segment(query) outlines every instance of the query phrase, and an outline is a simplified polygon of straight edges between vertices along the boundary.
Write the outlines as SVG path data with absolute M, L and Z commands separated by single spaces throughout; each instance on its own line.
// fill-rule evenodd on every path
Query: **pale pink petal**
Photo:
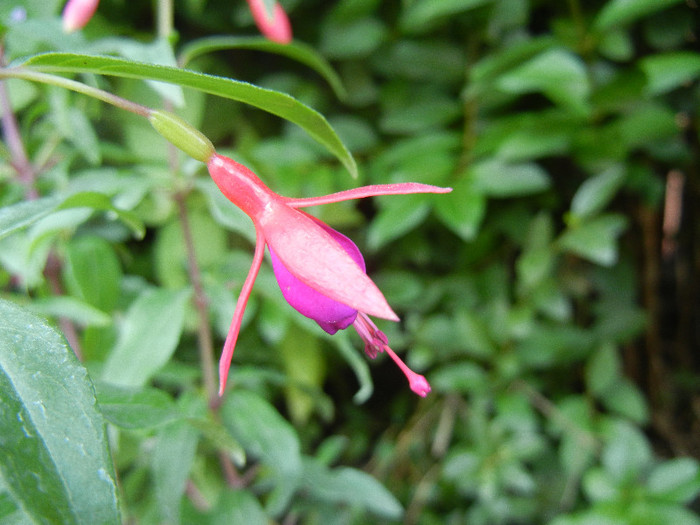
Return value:
M 263 230 L 267 243 L 288 270 L 300 281 L 330 298 L 360 311 L 382 318 L 398 321 L 397 317 L 378 288 L 357 264 L 333 238 L 313 220 L 303 213 L 280 202 L 271 202 L 266 213 L 259 215 L 259 225 Z
M 93 16 L 99 4 L 99 0 L 68 0 L 65 6 L 62 14 L 63 28 L 66 33 L 72 32 L 82 28 L 88 23 Z
M 412 183 L 402 183 L 375 185 L 364 186 L 331 194 L 317 197 L 305 198 L 284 198 L 287 204 L 296 208 L 332 203 L 350 200 L 382 195 L 412 194 L 421 193 L 448 193 L 452 191 L 452 188 L 441 187 L 418 183 Z
M 255 281 L 263 260 L 265 244 L 265 239 L 262 232 L 256 228 L 256 245 L 253 260 L 249 271 L 238 298 L 235 310 L 219 363 L 219 378 L 220 382 L 219 395 L 222 396 L 226 385 L 229 370 L 241 324 L 245 309 Z

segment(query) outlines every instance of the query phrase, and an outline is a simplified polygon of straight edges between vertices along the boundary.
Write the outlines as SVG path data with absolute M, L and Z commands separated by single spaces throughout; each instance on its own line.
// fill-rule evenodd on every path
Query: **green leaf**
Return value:
M 594 26 L 598 31 L 603 31 L 615 26 L 620 25 L 628 24 L 650 14 L 681 2 L 683 0 L 611 0 L 604 5 L 594 22 Z
M 177 63 L 171 42 L 165 38 L 156 38 L 152 42 L 144 43 L 128 38 L 106 38 L 96 41 L 90 48 L 90 53 L 105 55 L 118 54 L 127 59 L 147 63 L 175 67 Z M 184 95 L 181 88 L 177 86 L 160 82 L 148 81 L 149 85 L 162 97 L 176 107 L 181 107 L 185 105 Z
M 48 215 L 64 200 L 57 196 L 52 196 L 39 199 L 21 202 L 0 208 L 0 239 L 39 220 Z
M 222 452 L 227 452 L 236 465 L 243 467 L 246 462 L 246 456 L 245 452 L 241 446 L 232 436 L 221 422 L 217 421 L 209 414 L 205 416 L 193 416 L 187 417 L 187 422 L 199 431 L 202 436 L 208 441 L 218 450 Z
M 625 171 L 622 166 L 616 165 L 606 170 L 598 175 L 587 179 L 579 188 L 572 199 L 571 208 L 571 212 L 579 219 L 594 215 L 602 210 L 612 199 L 622 184 L 626 175 Z
M 684 85 L 689 85 L 700 73 L 700 53 L 685 51 L 679 51 L 662 54 L 652 55 L 644 58 L 638 63 L 648 78 L 646 89 L 647 93 L 653 96 L 665 93 Z
M 286 94 L 227 78 L 214 76 L 177 68 L 131 61 L 112 57 L 61 53 L 48 53 L 35 56 L 26 61 L 22 66 L 46 72 L 89 73 L 147 80 L 157 80 L 179 85 L 248 104 L 290 121 L 300 126 L 338 158 L 353 176 L 357 176 L 357 167 L 352 156 L 322 115 Z
M 219 500 L 216 507 L 212 512 L 209 523 L 212 525 L 229 525 L 234 524 L 257 525 L 269 525 L 270 521 L 260 503 L 253 495 L 250 491 L 242 490 L 224 491 Z
M 327 502 L 363 508 L 377 515 L 388 519 L 397 520 L 402 516 L 403 512 L 401 505 L 387 489 L 369 474 L 356 469 L 346 467 L 333 469 L 328 468 L 314 458 L 304 458 L 303 488 L 310 498 Z
M 601 460 L 607 474 L 619 483 L 634 479 L 648 467 L 652 459 L 652 452 L 649 442 L 640 429 L 630 423 L 620 420 L 610 420 L 603 426 L 603 435 L 605 440 Z
M 607 389 L 601 396 L 601 401 L 604 406 L 610 410 L 627 418 L 632 421 L 641 425 L 647 422 L 649 418 L 649 413 L 645 398 L 633 382 L 627 378 L 618 378 L 618 380 Z
M 466 241 L 475 239 L 486 211 L 486 199 L 482 192 L 477 190 L 474 186 L 474 182 L 468 177 L 462 177 L 453 187 L 453 191 L 450 195 L 446 195 L 434 209 L 437 216 L 455 233 Z
M 525 196 L 543 191 L 550 186 L 550 180 L 548 174 L 535 163 L 510 164 L 498 159 L 492 159 L 477 163 L 470 167 L 468 173 L 472 180 L 475 190 L 487 196 L 500 198 Z
M 621 370 L 620 359 L 616 347 L 611 344 L 602 344 L 588 360 L 585 371 L 586 383 L 591 392 L 597 396 L 601 397 L 608 389 L 613 388 L 615 384 L 620 378 Z
M 407 7 L 403 10 L 400 20 L 400 25 L 403 30 L 409 32 L 424 32 L 428 29 L 432 28 L 432 24 L 442 19 L 447 19 L 464 11 L 471 9 L 493 2 L 493 0 L 416 0 L 407 4 Z
M 595 263 L 605 266 L 610 266 L 617 261 L 618 253 L 617 238 L 625 230 L 627 220 L 619 215 L 607 214 L 571 227 L 557 240 L 561 249 L 574 253 Z
M 95 192 L 80 192 L 72 195 L 66 198 L 64 202 L 58 206 L 58 210 L 73 208 L 80 208 L 84 207 L 113 213 L 136 234 L 139 239 L 145 235 L 145 227 L 138 217 L 134 214 L 128 211 L 120 209 L 113 205 L 109 197 L 101 193 Z
M 330 85 L 339 99 L 343 100 L 347 97 L 347 93 L 338 75 L 325 58 L 308 45 L 295 41 L 288 44 L 279 44 L 262 37 L 244 37 L 216 36 L 215 37 L 201 38 L 186 44 L 179 53 L 181 67 L 184 67 L 196 58 L 202 55 L 218 51 L 233 49 L 240 49 L 262 51 L 282 55 L 306 65 L 321 75 Z
M 566 50 L 560 49 L 551 49 L 542 53 L 502 75 L 496 83 L 499 88 L 509 93 L 522 94 L 540 92 L 544 94 L 557 104 L 581 114 L 588 114 L 588 97 L 590 93 L 590 84 L 584 63 L 580 57 Z
M 449 364 L 440 368 L 430 375 L 430 382 L 433 388 L 437 392 L 448 393 L 453 392 L 476 393 L 485 391 L 488 387 L 488 376 L 481 366 L 471 361 L 455 363 Z
M 11 303 L 0 300 L 0 317 L 3 321 L 0 331 L 0 447 L 0 475 L 12 498 L 34 522 L 76 524 L 117 524 L 121 522 L 117 505 L 117 490 L 102 417 L 97 410 L 93 388 L 85 369 L 77 360 L 62 336 L 41 319 Z
M 153 388 L 136 389 L 120 387 L 107 383 L 101 382 L 96 384 L 97 397 L 101 411 L 107 421 L 118 427 L 126 429 L 146 429 L 158 427 L 167 423 L 178 417 L 172 399 L 163 391 Z
M 347 59 L 352 58 L 357 59 L 365 57 L 377 49 L 385 38 L 387 30 L 383 23 L 378 18 L 368 17 L 344 22 L 337 22 L 333 20 L 329 20 L 322 25 L 319 47 L 325 56 L 334 59 Z
M 29 309 L 34 312 L 42 316 L 48 316 L 65 318 L 83 326 L 105 326 L 111 324 L 111 317 L 103 311 L 81 300 L 74 297 L 64 296 L 53 296 L 34 300 L 29 306 Z
M 177 525 L 180 521 L 180 512 L 181 500 L 184 493 L 187 480 L 195 458 L 197 446 L 200 437 L 199 432 L 185 421 L 177 421 L 166 425 L 159 430 L 151 459 L 151 466 L 154 490 L 160 516 L 163 523 Z M 186 395 L 180 400 L 181 410 L 186 413 L 202 412 L 206 410 L 205 402 L 190 395 Z
M 284 419 L 271 404 L 258 395 L 248 391 L 235 390 L 229 391 L 221 409 L 221 415 L 224 423 L 232 434 L 251 455 L 257 458 L 272 471 L 275 478 L 274 488 L 267 501 L 268 512 L 272 515 L 279 515 L 289 503 L 299 484 L 302 468 L 299 438 L 291 424 Z
M 374 388 L 373 381 L 367 360 L 354 348 L 345 332 L 334 335 L 331 339 L 332 344 L 333 343 L 347 363 L 352 369 L 359 384 L 359 388 L 353 397 L 354 404 L 361 404 L 368 400 L 372 395 Z
M 649 476 L 647 484 L 649 491 L 656 496 L 668 501 L 684 504 L 689 503 L 700 491 L 700 467 L 695 459 L 689 458 L 673 458 L 656 465 Z
M 396 239 L 413 229 L 423 222 L 430 210 L 430 205 L 426 200 L 426 195 L 407 195 L 387 202 L 386 206 L 380 211 L 370 224 L 367 236 L 367 244 L 371 249 L 375 250 Z
M 94 235 L 86 235 L 71 239 L 65 250 L 65 256 L 64 277 L 67 288 L 72 294 L 98 309 L 105 312 L 112 312 L 116 306 L 119 298 L 122 278 L 122 272 L 120 263 L 112 245 L 102 238 Z
M 120 336 L 116 346 L 112 350 L 105 364 L 101 379 L 114 385 L 129 387 L 142 387 L 170 359 L 179 341 L 183 327 L 186 307 L 191 293 L 189 290 L 174 290 L 161 289 L 144 291 L 130 307 L 122 323 Z

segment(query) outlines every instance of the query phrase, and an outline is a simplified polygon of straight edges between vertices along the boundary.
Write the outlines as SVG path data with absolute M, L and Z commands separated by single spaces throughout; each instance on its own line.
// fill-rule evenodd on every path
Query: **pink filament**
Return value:
M 431 387 L 425 377 L 412 371 L 405 363 L 388 345 L 388 340 L 385 334 L 375 326 L 366 314 L 359 312 L 357 317 L 353 325 L 358 333 L 365 343 L 365 351 L 370 358 L 375 358 L 378 353 L 386 352 L 396 364 L 404 374 L 408 380 L 410 389 L 419 396 L 424 397 L 431 391 Z

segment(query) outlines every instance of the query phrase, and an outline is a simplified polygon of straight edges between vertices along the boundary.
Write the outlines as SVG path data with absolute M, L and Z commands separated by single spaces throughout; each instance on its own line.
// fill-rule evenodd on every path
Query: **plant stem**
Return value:
M 30 161 L 23 143 L 16 117 L 11 106 L 6 83 L 0 80 L 0 109 L 2 113 L 2 128 L 3 136 L 10 152 L 11 161 L 19 179 L 25 187 L 25 195 L 28 201 L 38 199 L 39 194 L 36 188 L 36 182 L 39 171 Z M 53 294 L 58 296 L 63 294 L 60 277 L 61 271 L 61 262 L 52 248 L 48 256 L 44 272 L 47 281 Z M 58 322 L 70 346 L 73 350 L 78 360 L 83 361 L 83 356 L 80 341 L 75 325 L 67 318 L 59 317 Z M 0 64 L 5 65 L 4 48 L 0 43 Z
M 145 106 L 130 101 L 103 90 L 63 77 L 40 72 L 24 67 L 0 68 L 0 79 L 15 78 L 52 85 L 70 90 L 86 95 L 147 118 L 150 116 L 151 109 Z
M 215 366 L 212 336 L 209 326 L 208 311 L 208 302 L 202 282 L 201 273 L 196 257 L 194 242 L 187 210 L 183 193 L 179 192 L 174 196 L 182 229 L 187 261 L 189 277 L 193 287 L 195 307 L 198 314 L 198 324 L 197 337 L 205 389 L 210 405 L 218 401 L 216 381 L 214 373 Z
M 157 20 L 157 35 L 159 38 L 168 39 L 173 31 L 173 4 L 172 0 L 158 0 L 157 13 L 156 12 Z

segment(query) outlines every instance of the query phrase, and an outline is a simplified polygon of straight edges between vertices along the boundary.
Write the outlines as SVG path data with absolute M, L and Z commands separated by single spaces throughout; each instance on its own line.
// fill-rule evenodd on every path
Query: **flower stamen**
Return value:
M 404 374 L 408 380 L 410 389 L 419 396 L 424 397 L 431 391 L 431 387 L 425 377 L 411 370 L 405 363 L 388 345 L 388 338 L 369 318 L 366 314 L 359 312 L 353 325 L 357 332 L 365 343 L 365 353 L 372 359 L 376 358 L 377 354 L 382 352 L 386 352 L 396 364 Z

